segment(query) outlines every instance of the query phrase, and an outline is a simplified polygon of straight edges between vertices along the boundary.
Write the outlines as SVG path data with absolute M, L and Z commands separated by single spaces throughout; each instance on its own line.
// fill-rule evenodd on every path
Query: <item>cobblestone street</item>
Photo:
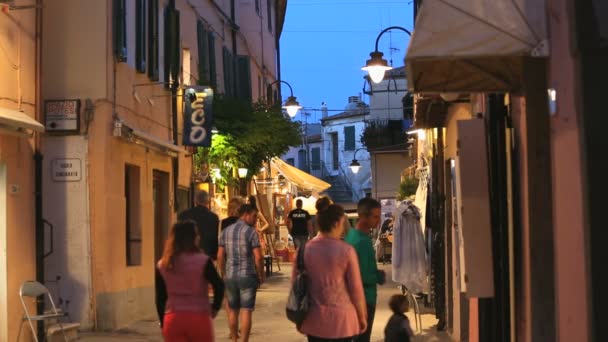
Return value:
M 275 269 L 273 274 L 266 282 L 258 293 L 256 308 L 250 341 L 255 342 L 269 341 L 278 342 L 301 342 L 306 341 L 306 337 L 297 332 L 294 325 L 286 319 L 284 311 L 289 285 L 291 270 L 291 265 L 283 263 L 279 272 Z M 117 341 L 163 341 L 158 325 L 156 320 L 138 322 L 124 329 L 115 332 L 99 333 L 80 333 L 80 341 L 96 342 Z M 395 283 L 390 281 L 379 289 L 378 304 L 372 336 L 372 342 L 380 342 L 384 340 L 383 329 L 391 314 L 387 303 L 390 296 L 400 291 Z M 423 312 L 422 319 L 422 331 L 417 337 L 416 341 L 450 341 L 449 337 L 444 332 L 436 332 L 434 328 L 437 322 L 431 309 L 420 307 Z M 229 334 L 226 314 L 223 309 L 215 320 L 216 341 L 229 341 Z M 378 266 L 387 271 L 387 279 L 391 279 L 390 274 L 390 264 Z M 408 313 L 413 329 L 415 329 L 413 310 Z

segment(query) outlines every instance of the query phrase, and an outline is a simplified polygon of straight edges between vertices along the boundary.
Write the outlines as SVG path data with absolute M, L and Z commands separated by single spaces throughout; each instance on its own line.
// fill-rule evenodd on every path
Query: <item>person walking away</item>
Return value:
M 235 196 L 230 199 L 228 203 L 228 207 L 227 209 L 228 213 L 228 217 L 224 218 L 221 222 L 221 228 L 220 226 L 221 232 L 227 227 L 237 222 L 239 218 L 239 209 L 245 202 L 243 198 L 238 196 Z
M 217 260 L 218 240 L 218 234 L 219 220 L 218 216 L 209 210 L 209 194 L 205 191 L 199 191 L 195 197 L 195 206 L 182 212 L 178 216 L 178 221 L 190 220 L 194 221 L 198 227 L 198 231 L 201 241 L 200 246 L 205 253 L 214 260 Z
M 241 341 L 248 342 L 252 324 L 252 313 L 255 306 L 257 289 L 264 281 L 263 261 L 258 234 L 253 227 L 257 220 L 257 210 L 249 204 L 243 204 L 239 210 L 240 218 L 235 224 L 229 226 L 223 230 L 219 240 L 218 259 L 218 268 L 224 279 L 226 287 L 226 296 L 228 304 L 228 310 L 229 324 L 232 341 L 237 342 L 239 329 L 241 334 Z
M 312 236 L 313 232 L 311 217 L 308 211 L 302 209 L 303 203 L 302 199 L 296 199 L 296 209 L 291 210 L 288 215 L 287 222 L 287 226 L 289 233 L 293 238 L 296 249 L 305 244 L 308 240 L 309 236 Z
M 364 332 L 367 326 L 366 305 L 356 252 L 352 247 L 340 239 L 343 234 L 345 217 L 343 208 L 339 205 L 331 204 L 317 214 L 317 222 L 320 230 L 318 235 L 303 246 L 298 252 L 304 251 L 304 267 L 307 271 L 308 281 L 309 309 L 305 319 L 298 329 L 301 333 L 306 334 L 309 342 L 321 342 L 330 341 L 351 342 L 352 338 Z M 292 282 L 296 274 L 296 267 L 294 262 Z
M 220 309 L 224 294 L 224 285 L 210 259 L 198 246 L 201 237 L 197 234 L 196 224 L 192 221 L 182 221 L 173 225 L 168 239 L 165 244 L 163 255 L 156 268 L 156 304 L 158 316 L 161 323 L 163 338 L 168 342 L 214 342 L 214 334 L 212 320 Z M 211 284 L 214 292 L 213 303 L 209 304 L 209 284 Z
M 379 226 L 381 215 L 381 206 L 379 202 L 372 198 L 367 197 L 360 200 L 357 205 L 358 221 L 355 228 L 348 231 L 345 237 L 345 242 L 354 247 L 358 257 L 360 269 L 360 275 L 362 279 L 367 307 L 367 330 L 362 334 L 353 340 L 357 342 L 369 342 L 376 310 L 377 292 L 377 284 L 382 284 L 386 281 L 384 271 L 378 270 L 375 255 L 374 247 L 369 235 L 371 230 Z
M 409 302 L 406 296 L 399 294 L 394 294 L 389 301 L 389 306 L 393 314 L 388 321 L 384 331 L 385 337 L 385 342 L 410 342 L 413 336 L 413 332 L 408 317 L 404 314 L 409 311 Z

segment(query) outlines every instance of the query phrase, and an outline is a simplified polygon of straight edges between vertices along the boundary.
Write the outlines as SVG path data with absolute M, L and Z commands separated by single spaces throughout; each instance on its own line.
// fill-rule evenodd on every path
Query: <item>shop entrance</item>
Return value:
M 161 258 L 163 251 L 165 242 L 168 236 L 169 226 L 169 174 L 158 170 L 153 170 L 153 195 L 154 217 L 154 259 L 154 265 Z
M 4 341 L 8 340 L 8 329 L 7 322 L 8 318 L 7 287 L 8 270 L 7 267 L 7 199 L 6 164 L 0 161 L 0 340 Z

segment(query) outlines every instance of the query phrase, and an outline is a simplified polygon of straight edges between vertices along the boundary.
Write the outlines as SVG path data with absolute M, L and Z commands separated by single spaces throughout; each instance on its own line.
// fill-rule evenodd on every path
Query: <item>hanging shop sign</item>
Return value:
M 45 128 L 46 132 L 69 133 L 79 134 L 80 118 L 80 100 L 47 100 L 45 103 Z
M 188 146 L 207 147 L 211 147 L 211 141 L 213 118 L 212 112 L 213 94 L 213 89 L 205 86 L 188 86 L 184 91 L 183 102 L 184 107 L 183 111 L 184 119 L 183 145 Z

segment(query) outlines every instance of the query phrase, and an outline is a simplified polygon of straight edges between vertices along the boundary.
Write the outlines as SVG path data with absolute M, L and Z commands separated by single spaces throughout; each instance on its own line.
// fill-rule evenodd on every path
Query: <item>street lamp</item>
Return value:
M 375 46 L 375 51 L 370 53 L 371 58 L 367 61 L 365 66 L 360 69 L 364 70 L 368 72 L 371 79 L 374 83 L 379 83 L 383 80 L 385 72 L 392 69 L 392 66 L 389 66 L 387 62 L 383 57 L 383 53 L 378 51 L 378 45 L 380 37 L 386 32 L 393 29 L 397 29 L 401 30 L 405 32 L 411 36 L 411 32 L 403 27 L 397 26 L 392 26 L 382 30 L 376 39 Z
M 296 99 L 296 98 L 293 94 L 293 90 L 290 84 L 282 80 L 276 80 L 268 85 L 268 89 L 270 89 L 272 85 L 273 85 L 280 82 L 285 84 L 289 87 L 290 91 L 290 95 L 282 107 L 283 108 L 285 109 L 290 117 L 295 117 L 298 111 L 298 110 L 302 108 Z
M 349 166 L 351 170 L 354 174 L 357 174 L 359 171 L 361 167 L 361 165 L 357 159 L 356 158 L 356 153 L 361 150 L 365 150 L 365 148 L 360 148 L 354 151 L 353 159 Z
M 241 179 L 246 177 L 248 172 L 248 169 L 246 168 L 238 168 L 238 175 L 240 179 L 241 177 Z

